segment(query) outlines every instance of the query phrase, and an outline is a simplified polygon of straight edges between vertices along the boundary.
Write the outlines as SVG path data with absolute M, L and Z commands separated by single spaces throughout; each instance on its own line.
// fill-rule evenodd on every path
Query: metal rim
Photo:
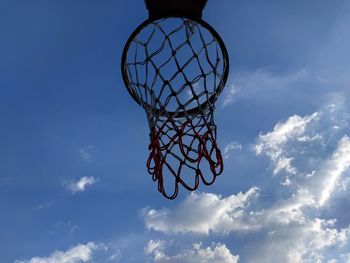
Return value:
M 218 42 L 222 52 L 223 58 L 224 67 L 224 71 L 223 76 L 217 88 L 217 92 L 210 97 L 209 100 L 194 108 L 190 109 L 185 112 L 180 111 L 178 112 L 167 112 L 167 116 L 175 116 L 180 118 L 186 116 L 186 114 L 194 114 L 198 112 L 200 108 L 202 109 L 208 107 L 216 101 L 218 95 L 220 95 L 226 84 L 228 78 L 229 70 L 229 58 L 228 54 L 227 49 L 222 39 L 215 29 L 202 19 L 195 19 L 177 15 L 168 15 L 170 16 L 161 17 L 154 19 L 148 19 L 139 25 L 130 36 L 127 41 L 124 47 L 122 56 L 121 65 L 121 70 L 124 83 L 129 93 L 138 105 L 143 106 L 138 100 L 136 95 L 130 85 L 126 70 L 125 64 L 127 56 L 127 53 L 131 44 L 134 39 L 141 31 L 144 28 L 150 24 L 154 21 L 163 18 L 184 18 L 192 20 L 198 23 L 210 32 Z M 154 108 L 154 112 L 159 113 L 161 109 Z M 148 104 L 149 108 L 153 108 Z

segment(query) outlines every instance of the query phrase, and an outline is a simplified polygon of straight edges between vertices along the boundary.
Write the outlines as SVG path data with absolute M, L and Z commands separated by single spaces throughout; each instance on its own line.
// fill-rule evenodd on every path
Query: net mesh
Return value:
M 131 94 L 146 111 L 150 130 L 150 153 L 147 163 L 148 171 L 154 181 L 158 181 L 158 189 L 166 198 L 173 199 L 177 196 L 179 189 L 179 184 L 191 191 L 197 189 L 201 180 L 206 185 L 212 184 L 223 169 L 222 156 L 216 142 L 217 130 L 214 120 L 214 103 L 224 87 L 224 76 L 227 66 L 223 53 L 218 41 L 212 33 L 200 23 L 184 18 L 165 18 L 150 23 L 134 36 L 129 45 L 124 66 L 128 81 L 128 88 Z

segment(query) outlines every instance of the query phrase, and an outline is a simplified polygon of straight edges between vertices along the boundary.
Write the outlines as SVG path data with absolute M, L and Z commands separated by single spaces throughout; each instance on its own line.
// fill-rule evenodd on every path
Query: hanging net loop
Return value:
M 155 20 L 147 20 L 136 29 L 129 39 L 124 50 L 122 61 L 122 70 L 125 83 L 129 92 L 136 102 L 144 108 L 150 129 L 149 157 L 147 161 L 148 171 L 154 181 L 158 181 L 158 189 L 166 198 L 175 199 L 179 191 L 179 184 L 191 191 L 197 189 L 201 181 L 206 185 L 211 185 L 223 170 L 223 162 L 221 153 L 217 145 L 217 128 L 214 121 L 215 102 L 225 86 L 228 75 L 228 56 L 224 43 L 214 29 L 202 20 L 195 20 L 182 17 L 168 17 Z

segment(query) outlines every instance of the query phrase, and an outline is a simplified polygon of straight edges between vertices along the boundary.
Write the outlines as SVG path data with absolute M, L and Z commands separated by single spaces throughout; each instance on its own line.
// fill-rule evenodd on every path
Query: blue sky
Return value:
M 124 86 L 120 71 L 121 52 L 128 36 L 148 16 L 142 0 L 116 1 L 4 1 L 0 3 L 0 209 L 0 262 L 67 262 L 71 263 L 82 262 L 231 262 L 283 262 L 292 263 L 305 262 L 350 263 L 350 201 L 349 197 L 350 185 L 350 67 L 349 2 L 344 0 L 328 1 L 251 1 L 209 0 L 203 16 L 221 35 L 228 49 L 231 65 L 228 83 L 217 103 L 216 118 L 219 145 L 225 154 L 225 170 L 212 187 L 202 187 L 192 194 L 182 190 L 175 201 L 170 202 L 159 194 L 145 167 L 149 135 L 146 117 L 143 110 L 132 100 Z

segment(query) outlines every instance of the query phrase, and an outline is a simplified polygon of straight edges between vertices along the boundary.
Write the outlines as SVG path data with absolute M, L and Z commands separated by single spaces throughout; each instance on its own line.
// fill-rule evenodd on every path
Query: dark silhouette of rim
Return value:
M 199 24 L 209 31 L 213 36 L 216 40 L 220 47 L 222 54 L 223 58 L 223 62 L 224 72 L 219 84 L 215 89 L 215 93 L 209 98 L 209 100 L 194 108 L 185 111 L 167 112 L 166 115 L 180 118 L 189 115 L 195 114 L 212 105 L 213 105 L 217 98 L 224 88 L 227 81 L 228 76 L 229 72 L 229 59 L 227 50 L 225 45 L 219 34 L 208 23 L 201 19 L 197 19 L 180 16 L 176 14 L 170 14 L 164 17 L 159 17 L 155 19 L 147 19 L 140 25 L 136 28 L 127 41 L 124 48 L 122 56 L 121 64 L 121 68 L 123 80 L 128 91 L 135 101 L 141 106 L 142 106 L 135 93 L 129 80 L 127 73 L 125 63 L 126 65 L 127 54 L 130 46 L 133 41 L 138 34 L 145 28 L 154 21 L 163 18 L 184 18 L 192 20 Z M 154 108 L 147 103 L 147 108 L 153 108 L 154 113 L 159 113 L 160 115 L 164 115 L 162 109 Z

